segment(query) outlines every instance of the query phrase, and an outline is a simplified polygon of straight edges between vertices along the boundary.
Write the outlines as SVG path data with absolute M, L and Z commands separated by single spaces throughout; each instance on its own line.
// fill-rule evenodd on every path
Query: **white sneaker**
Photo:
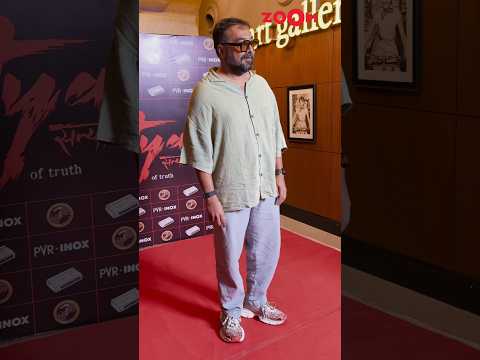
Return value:
M 284 323 L 287 318 L 286 314 L 277 308 L 272 304 L 268 302 L 259 308 L 255 308 L 250 305 L 245 305 L 242 310 L 241 316 L 247 318 L 253 318 L 257 316 L 259 320 L 267 324 L 274 325 L 279 325 Z
M 242 342 L 245 337 L 245 332 L 240 323 L 242 318 L 238 318 L 231 316 L 227 315 L 226 313 L 222 312 L 220 319 L 220 325 L 219 334 L 222 339 L 226 342 Z

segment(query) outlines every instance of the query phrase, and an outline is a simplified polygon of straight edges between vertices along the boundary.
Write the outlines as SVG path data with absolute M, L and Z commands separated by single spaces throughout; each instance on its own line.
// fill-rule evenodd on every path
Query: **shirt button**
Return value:
M 261 158 L 262 156 L 260 153 L 258 157 Z
M 254 134 L 257 136 L 255 137 L 259 137 L 259 133 Z
M 264 174 L 260 173 L 260 177 L 264 176 L 262 175 Z
M 253 113 L 252 115 L 251 113 L 250 116 L 253 120 L 254 116 Z

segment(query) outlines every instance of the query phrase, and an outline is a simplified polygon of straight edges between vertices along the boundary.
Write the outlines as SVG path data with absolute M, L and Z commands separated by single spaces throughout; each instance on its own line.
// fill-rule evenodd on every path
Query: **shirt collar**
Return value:
M 214 68 L 210 68 L 206 76 L 207 79 L 212 82 L 226 82 L 227 80 L 219 74 L 218 74 L 217 70 L 218 72 L 219 67 L 212 67 Z M 252 80 L 256 73 L 256 71 L 254 70 L 250 70 L 251 77 L 247 80 L 247 83 Z

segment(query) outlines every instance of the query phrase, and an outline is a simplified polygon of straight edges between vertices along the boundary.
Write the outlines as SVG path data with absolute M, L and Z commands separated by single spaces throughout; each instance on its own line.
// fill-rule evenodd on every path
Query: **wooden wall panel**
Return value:
M 464 0 L 460 2 L 460 14 L 461 20 L 459 23 L 459 59 L 458 66 L 459 88 L 458 96 L 459 106 L 459 112 L 465 114 L 480 116 L 479 96 L 480 76 L 479 66 L 480 62 L 480 43 L 479 39 L 480 29 L 480 1 L 476 0 Z
M 349 154 L 350 166 L 347 171 L 347 181 L 351 195 L 352 207 L 352 215 L 348 233 L 355 238 L 365 240 L 380 247 L 432 263 L 452 268 L 454 264 L 450 256 L 451 242 L 454 232 L 454 226 L 451 210 L 454 200 L 454 168 L 455 134 L 454 117 L 439 114 L 423 113 L 421 117 L 415 111 L 394 109 L 358 104 L 354 111 L 352 122 L 349 126 L 349 135 L 343 140 L 349 143 Z
M 458 120 L 456 156 L 456 183 L 455 194 L 456 192 L 455 216 L 456 234 L 452 242 L 454 245 L 452 251 L 455 251 L 457 256 L 457 266 L 460 271 L 472 275 L 475 279 L 480 279 L 480 269 L 478 255 L 480 252 L 479 231 L 480 179 L 480 169 L 478 157 L 480 153 L 480 144 L 478 139 L 480 132 L 480 118 L 462 118 Z
M 333 58 L 332 63 L 332 82 L 339 82 L 342 80 L 341 75 L 341 64 L 341 55 L 342 27 L 339 26 L 332 29 L 333 35 L 333 47 L 332 54 Z
M 296 148 L 294 149 L 289 149 L 284 157 L 286 167 L 288 172 L 286 179 L 288 192 L 287 203 L 292 206 L 338 221 L 341 215 L 340 204 L 340 155 L 326 152 L 319 152 Z
M 278 49 L 273 43 L 267 46 L 262 46 L 257 50 L 256 57 L 259 62 L 256 66 L 258 72 L 267 79 L 271 87 L 282 87 L 306 84 L 313 81 L 317 83 L 328 83 L 333 80 L 332 76 L 333 60 L 333 30 L 328 30 L 323 32 L 316 32 L 291 39 L 289 44 L 286 48 Z

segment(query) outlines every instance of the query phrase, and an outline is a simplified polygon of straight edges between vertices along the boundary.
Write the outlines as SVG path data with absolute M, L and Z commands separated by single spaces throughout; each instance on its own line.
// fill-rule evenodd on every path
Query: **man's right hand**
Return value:
M 227 224 L 226 223 L 223 207 L 217 196 L 216 195 L 207 199 L 207 210 L 211 220 L 215 226 L 223 227 Z

